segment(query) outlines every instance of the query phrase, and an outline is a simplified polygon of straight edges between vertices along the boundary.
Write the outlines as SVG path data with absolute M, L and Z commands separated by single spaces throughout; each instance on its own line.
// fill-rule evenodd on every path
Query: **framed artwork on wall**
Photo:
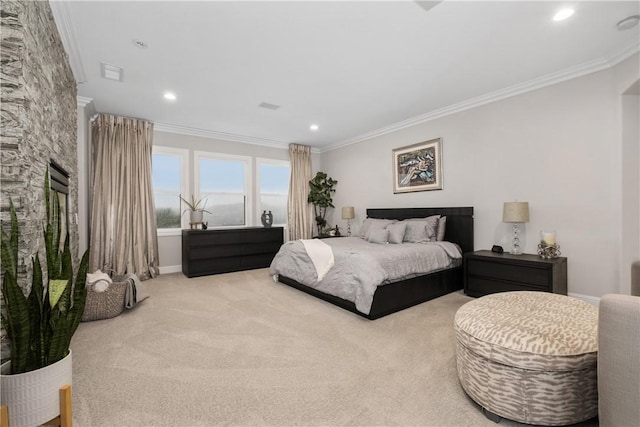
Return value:
M 393 189 L 394 193 L 398 193 L 433 190 L 442 190 L 442 139 L 438 138 L 431 140 L 408 146 L 393 149 Z

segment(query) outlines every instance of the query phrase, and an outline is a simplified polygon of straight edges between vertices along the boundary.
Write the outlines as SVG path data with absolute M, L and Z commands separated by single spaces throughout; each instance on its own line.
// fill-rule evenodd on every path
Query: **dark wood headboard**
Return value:
M 367 217 L 371 218 L 386 219 L 393 219 L 402 220 L 412 218 L 422 218 L 434 215 L 439 215 L 447 217 L 446 225 L 445 240 L 458 244 L 461 248 L 463 253 L 474 251 L 474 236 L 473 213 L 473 207 L 444 207 L 440 208 L 393 208 L 367 209 Z

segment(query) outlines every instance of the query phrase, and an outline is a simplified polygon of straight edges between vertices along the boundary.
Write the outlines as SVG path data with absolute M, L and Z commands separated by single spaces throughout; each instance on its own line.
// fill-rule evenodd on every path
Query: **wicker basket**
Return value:
M 105 292 L 96 292 L 92 290 L 88 290 L 84 311 L 82 317 L 81 321 L 91 321 L 112 318 L 118 316 L 123 312 L 125 304 L 125 294 L 127 283 L 122 276 L 116 276 Z

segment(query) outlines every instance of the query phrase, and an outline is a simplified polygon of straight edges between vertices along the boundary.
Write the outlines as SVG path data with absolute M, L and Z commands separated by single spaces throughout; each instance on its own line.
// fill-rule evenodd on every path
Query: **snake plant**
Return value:
M 43 230 L 45 244 L 48 284 L 44 286 L 44 276 L 38 253 L 32 259 L 33 273 L 30 294 L 25 296 L 18 279 L 18 243 L 19 227 L 14 205 L 10 201 L 10 235 L 2 228 L 1 233 L 1 259 L 3 270 L 2 292 L 5 304 L 2 320 L 10 342 L 11 362 L 11 374 L 17 374 L 32 371 L 55 363 L 68 355 L 70 342 L 80 322 L 85 304 L 87 291 L 85 286 L 89 251 L 83 256 L 74 280 L 68 232 L 60 250 L 62 235 L 60 208 L 57 195 L 51 198 L 49 183 L 49 174 L 47 170 L 44 187 L 47 218 L 47 223 Z

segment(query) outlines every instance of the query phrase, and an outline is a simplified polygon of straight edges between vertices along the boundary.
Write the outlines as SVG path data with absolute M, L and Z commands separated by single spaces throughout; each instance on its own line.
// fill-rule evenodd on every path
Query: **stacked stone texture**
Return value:
M 39 251 L 41 260 L 45 264 L 42 228 L 46 221 L 46 214 L 44 198 L 44 176 L 51 161 L 55 162 L 67 171 L 70 177 L 69 196 L 70 243 L 75 267 L 78 263 L 78 227 L 75 221 L 78 212 L 77 141 L 77 95 L 76 84 L 50 9 L 49 3 L 45 1 L 1 1 L 0 55 L 2 66 L 0 77 L 1 102 L 0 137 L 0 170 L 1 218 L 5 228 L 9 218 L 8 206 L 10 198 L 16 207 L 20 230 L 19 253 L 19 273 L 21 284 L 26 292 L 30 291 L 32 271 L 31 257 Z M 5 340 L 3 340 L 3 359 L 5 354 Z

